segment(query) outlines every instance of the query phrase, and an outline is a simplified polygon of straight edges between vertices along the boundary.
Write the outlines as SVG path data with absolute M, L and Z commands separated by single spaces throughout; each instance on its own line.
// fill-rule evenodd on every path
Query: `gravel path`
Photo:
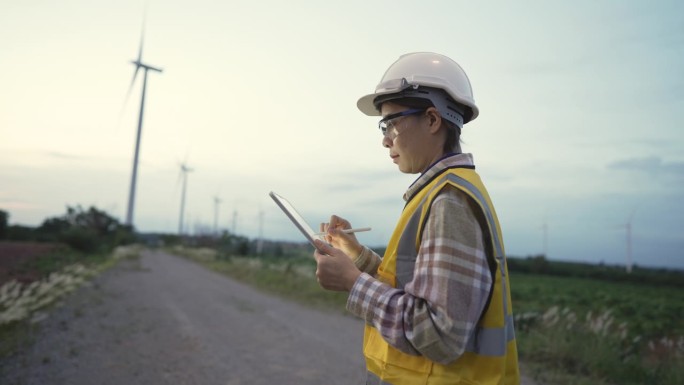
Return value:
M 339 384 L 362 383 L 364 369 L 361 355 L 362 323 L 352 317 L 323 313 L 269 296 L 183 259 L 158 252 L 148 252 L 138 261 L 127 261 L 97 278 L 92 286 L 81 289 L 45 321 L 35 344 L 22 354 L 4 363 L 2 384 L 207 384 Z
M 8 385 L 49 384 L 87 385 L 96 384 L 200 384 L 204 385 L 271 384 L 295 385 L 322 384 L 362 384 L 366 374 L 361 351 L 363 322 L 350 316 L 317 311 L 261 293 L 250 287 L 208 270 L 192 262 L 157 251 L 147 251 L 139 260 L 125 261 L 96 278 L 92 284 L 79 290 L 42 322 L 34 343 L 15 356 L 0 363 L 0 383 Z

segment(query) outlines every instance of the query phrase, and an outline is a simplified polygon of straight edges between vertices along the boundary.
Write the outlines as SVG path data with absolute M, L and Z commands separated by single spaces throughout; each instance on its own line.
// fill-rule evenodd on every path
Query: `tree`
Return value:
M 0 210 L 0 239 L 6 239 L 8 230 L 9 215 L 8 211 Z
M 79 205 L 75 207 L 68 206 L 65 216 L 49 218 L 44 221 L 38 229 L 41 239 L 63 242 L 75 249 L 85 252 L 92 252 L 109 249 L 117 245 L 132 242 L 134 238 L 131 227 L 120 224 L 118 220 L 112 217 L 105 212 L 94 207 L 85 210 Z
M 548 261 L 544 255 L 536 255 L 538 256 L 528 257 L 531 263 L 530 266 L 530 271 L 533 273 L 543 274 L 549 272 L 549 268 L 550 266 Z

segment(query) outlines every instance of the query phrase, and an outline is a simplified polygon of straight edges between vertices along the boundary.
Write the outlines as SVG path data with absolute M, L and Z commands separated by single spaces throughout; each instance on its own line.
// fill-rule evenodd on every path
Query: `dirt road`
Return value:
M 96 278 L 90 286 L 81 288 L 44 321 L 34 343 L 16 356 L 2 362 L 0 383 L 21 385 L 36 384 L 101 385 L 140 384 L 222 384 L 226 385 L 249 384 L 313 385 L 362 384 L 365 374 L 361 350 L 363 325 L 360 320 L 345 315 L 324 313 L 269 296 L 183 259 L 156 251 L 147 251 L 140 260 L 126 261 Z
M 140 261 L 128 261 L 98 277 L 92 286 L 81 289 L 45 321 L 35 344 L 22 354 L 4 363 L 2 384 L 204 384 L 362 384 L 364 370 L 361 354 L 362 323 L 350 317 L 319 312 L 263 294 L 249 287 L 207 270 L 191 262 L 159 252 L 147 252 Z

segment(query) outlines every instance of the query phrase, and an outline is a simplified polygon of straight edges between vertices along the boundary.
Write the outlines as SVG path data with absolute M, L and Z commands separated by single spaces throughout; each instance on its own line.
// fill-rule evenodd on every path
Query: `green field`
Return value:
M 545 383 L 569 384 L 684 384 L 684 297 L 678 287 L 608 281 L 588 278 L 565 277 L 520 273 L 510 273 L 517 334 L 521 362 L 526 363 L 537 379 Z
M 679 287 L 642 285 L 631 283 L 614 282 L 583 278 L 551 276 L 510 272 L 510 277 L 514 307 L 514 311 L 519 314 L 531 312 L 544 312 L 555 306 L 561 309 L 567 308 L 578 315 L 597 314 L 609 311 L 617 323 L 626 322 L 631 337 L 640 336 L 644 339 L 677 336 L 684 336 L 684 295 Z

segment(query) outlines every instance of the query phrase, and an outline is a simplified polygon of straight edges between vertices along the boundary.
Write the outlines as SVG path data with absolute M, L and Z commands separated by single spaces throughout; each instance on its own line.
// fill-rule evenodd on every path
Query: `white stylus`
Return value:
M 341 230 L 342 233 L 348 234 L 352 233 L 369 231 L 372 229 L 369 227 L 362 227 L 364 228 L 346 229 Z M 327 235 L 327 232 L 319 232 L 321 233 L 317 233 L 314 235 L 320 236 Z

